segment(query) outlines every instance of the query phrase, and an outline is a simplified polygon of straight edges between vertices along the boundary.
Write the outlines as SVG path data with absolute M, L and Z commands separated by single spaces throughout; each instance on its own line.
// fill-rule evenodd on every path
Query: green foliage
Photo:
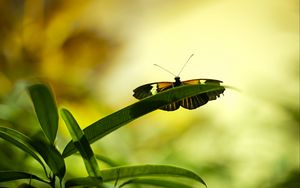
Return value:
M 31 98 L 32 101 L 34 105 L 36 113 L 42 129 L 52 145 L 54 142 L 56 137 L 58 126 L 58 114 L 56 105 L 53 97 L 47 86 L 42 84 L 35 84 L 37 85 L 33 85 L 28 88 Z
M 168 165 L 152 165 L 146 164 L 148 165 L 139 165 L 129 166 L 131 165 L 125 166 L 115 167 L 108 169 L 102 171 L 104 181 L 112 181 L 118 179 L 132 178 L 136 177 L 147 176 L 159 176 L 157 177 L 166 176 L 171 176 L 182 177 L 192 179 L 206 185 L 204 181 L 195 173 L 189 170 L 182 168 L 172 166 Z
M 60 186 L 70 187 L 75 186 L 88 186 L 105 187 L 105 182 L 115 182 L 115 187 L 119 181 L 123 181 L 119 187 L 123 187 L 129 184 L 141 184 L 165 187 L 178 187 L 189 188 L 191 187 L 181 182 L 176 181 L 177 179 L 171 177 L 181 177 L 198 182 L 206 186 L 202 178 L 192 171 L 182 168 L 166 165 L 135 165 L 121 166 L 107 157 L 99 155 L 94 155 L 90 144 L 98 140 L 119 128 L 136 119 L 165 105 L 193 95 L 215 91 L 224 90 L 224 86 L 212 85 L 194 85 L 177 87 L 147 98 L 135 103 L 101 119 L 82 130 L 71 113 L 66 109 L 61 109 L 61 114 L 73 140 L 67 145 L 62 153 L 57 149 L 54 142 L 56 138 L 58 126 L 58 112 L 54 98 L 51 91 L 46 85 L 41 84 L 37 84 L 28 87 L 29 94 L 34 105 L 34 108 L 42 130 L 44 134 L 39 133 L 32 137 L 29 137 L 18 131 L 5 127 L 0 127 L 0 137 L 9 142 L 20 149 L 25 152 L 40 164 L 41 168 L 45 171 L 46 179 L 31 173 L 20 171 L 0 171 L 0 182 L 12 181 L 22 179 L 33 179 L 48 184 L 52 187 L 56 186 L 56 178 L 60 179 Z M 66 172 L 66 168 L 64 158 L 75 153 L 78 149 L 83 160 L 89 175 L 88 177 L 80 177 L 64 180 Z M 106 169 L 100 169 L 97 163 L 97 158 L 113 167 Z M 166 180 L 161 178 L 170 176 L 172 180 Z M 0 123 L 5 124 L 5 120 Z
M 0 127 L 0 137 L 11 143 L 20 149 L 24 151 L 31 156 L 37 161 L 40 163 L 44 170 L 47 177 L 47 174 L 46 167 L 40 156 L 35 153 L 36 152 L 33 145 L 33 140 L 25 135 L 13 129 L 12 129 L 5 127 Z
M 68 110 L 64 109 L 61 110 L 61 115 L 63 118 L 72 137 L 74 144 L 80 153 L 82 157 L 88 173 L 90 177 L 96 177 L 92 180 L 94 180 L 100 183 L 102 180 L 101 173 L 99 168 L 95 157 L 90 145 L 89 144 L 85 136 L 76 121 L 72 115 Z
M 64 159 L 61 154 L 57 149 L 57 148 L 49 143 L 43 135 L 44 134 L 37 134 L 33 139 L 33 144 L 32 144 L 37 152 L 40 154 L 48 166 L 51 170 L 53 174 L 59 178 L 61 180 L 62 180 L 65 174 L 66 170 L 65 166 Z
M 48 183 L 48 182 L 39 177 L 32 174 L 27 173 L 25 172 L 9 171 L 0 171 L 0 182 L 4 182 L 9 181 L 21 179 L 34 179 L 38 180 L 42 182 Z
M 147 178 L 133 178 L 135 179 L 131 179 L 125 182 L 119 186 L 120 188 L 126 186 L 124 185 L 133 184 L 149 185 L 158 186 L 168 187 L 177 188 L 192 188 L 191 186 L 177 182 L 174 182 L 166 180 L 153 179 Z
M 89 126 L 83 130 L 90 144 L 100 139 L 105 136 L 124 125 L 138 118 L 159 108 L 163 106 L 187 97 L 193 96 L 199 94 L 204 93 L 221 90 L 224 90 L 224 87 L 218 85 L 211 84 L 207 85 L 187 85 L 173 88 L 144 99 L 120 110 L 97 121 Z M 63 152 L 63 156 L 66 157 L 74 153 L 76 149 L 71 141 L 66 147 Z

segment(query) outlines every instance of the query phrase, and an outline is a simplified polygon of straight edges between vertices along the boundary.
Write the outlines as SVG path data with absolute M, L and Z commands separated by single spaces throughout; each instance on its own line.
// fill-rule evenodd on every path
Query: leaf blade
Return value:
M 11 143 L 20 149 L 24 151 L 31 156 L 37 161 L 40 163 L 47 177 L 47 172 L 46 167 L 42 160 L 41 159 L 35 152 L 37 152 L 32 145 L 32 143 L 33 141 L 28 137 L 20 132 L 16 131 L 16 130 L 5 127 L 0 127 L 0 137 L 1 137 L 5 140 Z
M 165 180 L 156 179 L 146 178 L 133 178 L 135 179 L 131 179 L 123 183 L 118 187 L 120 188 L 126 186 L 124 185 L 133 184 L 151 185 L 154 186 L 165 187 L 170 188 L 168 187 L 177 188 L 192 188 L 194 187 L 185 184 L 173 181 Z
M 103 137 L 126 124 L 138 118 L 159 108 L 165 105 L 182 99 L 188 97 L 203 93 L 217 91 L 224 91 L 225 89 L 223 86 L 211 84 L 212 85 L 188 85 L 176 87 L 157 94 L 146 98 L 135 103 L 122 109 L 99 120 L 87 127 L 83 130 L 89 142 L 92 143 Z M 72 142 L 69 142 L 65 148 L 63 152 L 63 156 L 66 157 L 72 154 L 76 151 Z
M 50 144 L 48 140 L 45 138 L 44 134 L 37 134 L 31 139 L 33 140 L 32 145 L 38 152 L 42 157 L 46 163 L 55 175 L 57 176 L 62 180 L 65 174 L 66 170 L 64 159 L 61 154 L 54 145 Z
M 29 173 L 18 171 L 0 171 L 0 182 L 4 182 L 16 180 L 23 179 L 34 179 L 48 184 L 50 183 L 37 176 Z
M 31 99 L 33 103 L 34 107 L 36 113 L 42 129 L 45 134 L 49 140 L 51 144 L 54 144 L 58 128 L 58 114 L 56 104 L 53 96 L 51 91 L 50 90 L 46 85 L 42 84 L 36 84 L 28 87 L 28 89 Z
M 135 165 L 127 166 L 115 167 L 107 169 L 101 170 L 103 179 L 103 182 L 117 181 L 119 180 L 131 178 L 150 177 L 156 176 L 159 177 L 181 177 L 193 180 L 206 186 L 206 184 L 202 179 L 201 177 L 196 174 L 196 173 L 186 169 L 178 167 L 167 165 L 152 165 L 149 164 L 145 165 Z M 81 178 L 74 178 L 74 181 L 82 182 L 86 181 L 90 181 L 90 177 L 83 177 Z
M 85 177 L 81 178 L 76 178 L 68 179 L 65 184 L 65 187 L 67 188 L 75 186 L 84 186 L 95 187 L 104 188 L 104 185 L 103 184 L 99 184 L 99 182 L 97 178 L 93 177 Z
M 86 138 L 75 119 L 69 111 L 65 109 L 61 109 L 61 115 L 64 120 L 67 127 L 70 133 L 74 143 L 76 147 L 80 153 L 82 157 L 88 173 L 90 177 L 96 177 L 100 179 L 102 182 L 101 173 L 94 154 L 87 139 Z
M 104 181 L 112 181 L 118 179 L 137 177 L 146 176 L 169 176 L 184 177 L 186 178 L 195 180 L 205 185 L 206 187 L 206 183 L 202 180 L 202 178 L 195 173 L 189 170 L 182 168 L 169 165 L 157 165 L 148 164 L 144 165 L 136 165 L 128 166 L 116 167 L 104 170 L 102 170 L 103 178 Z

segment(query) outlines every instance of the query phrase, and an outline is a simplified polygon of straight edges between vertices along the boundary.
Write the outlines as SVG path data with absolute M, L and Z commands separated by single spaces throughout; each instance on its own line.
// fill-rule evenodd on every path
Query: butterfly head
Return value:
M 175 79 L 175 86 L 177 86 L 181 85 L 180 77 L 178 76 L 176 76 Z

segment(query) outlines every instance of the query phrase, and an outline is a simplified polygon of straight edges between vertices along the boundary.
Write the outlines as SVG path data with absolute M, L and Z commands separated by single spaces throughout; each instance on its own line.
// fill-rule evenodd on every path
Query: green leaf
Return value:
M 130 122 L 163 106 L 183 99 L 188 97 L 197 95 L 203 93 L 211 92 L 216 91 L 224 91 L 224 87 L 219 85 L 211 84 L 207 84 L 203 85 L 186 85 L 173 88 L 144 99 L 139 101 L 116 112 L 101 119 L 84 129 L 84 133 L 90 144 L 96 141 L 117 129 Z M 65 148 L 63 152 L 63 156 L 66 157 L 76 152 L 74 145 L 71 140 Z
M 142 177 L 159 177 L 161 178 L 162 176 L 167 177 L 181 177 L 189 179 L 194 180 L 206 186 L 205 182 L 202 179 L 202 178 L 195 173 L 189 170 L 182 168 L 166 165 L 132 165 L 134 166 L 129 166 L 115 167 L 103 170 L 101 170 L 102 174 L 103 182 L 116 181 L 124 179 Z M 82 178 L 76 178 L 69 182 L 67 183 L 73 185 L 73 182 L 78 182 L 91 181 L 89 177 L 84 177 Z M 137 181 L 139 180 L 134 180 Z
M 66 188 L 76 186 L 94 187 L 98 187 L 102 188 L 102 187 L 104 188 L 104 185 L 100 184 L 99 183 L 99 179 L 95 177 L 85 177 L 83 178 L 76 178 L 70 179 L 66 181 L 65 186 Z
M 66 169 L 64 159 L 61 154 L 54 145 L 50 144 L 43 134 L 37 134 L 32 138 L 33 142 L 32 144 L 33 146 L 38 152 L 42 157 L 53 173 L 54 174 L 60 178 L 60 180 L 62 180 L 65 174 Z
M 126 186 L 124 185 L 133 184 L 151 185 L 154 186 L 164 187 L 171 188 L 169 187 L 176 188 L 193 188 L 193 187 L 188 185 L 172 181 L 167 180 L 163 180 L 146 178 L 133 178 L 135 179 L 131 179 L 123 183 L 118 187 L 120 188 Z
M 47 137 L 49 139 L 50 143 L 54 145 L 54 142 L 56 137 L 58 126 L 58 114 L 56 104 L 53 96 L 49 88 L 46 86 L 42 84 L 38 84 L 28 87 L 28 88 L 35 110 L 42 129 Z
M 48 184 L 50 183 L 46 181 L 39 177 L 35 175 L 24 172 L 14 171 L 0 171 L 0 182 L 4 182 L 16 180 L 23 179 L 34 179 Z
M 30 138 L 23 134 L 13 129 L 12 129 L 5 127 L 0 127 L 0 137 L 1 137 L 5 140 L 11 143 L 17 147 L 24 151 L 31 156 L 37 161 L 40 163 L 43 168 L 45 172 L 46 176 L 48 176 L 47 173 L 46 167 L 41 159 L 36 153 L 37 152 L 32 145 L 32 141 L 33 142 Z
M 169 176 L 184 177 L 186 178 L 195 180 L 202 184 L 206 185 L 202 178 L 195 173 L 189 170 L 183 168 L 167 165 L 151 165 L 147 164 L 149 165 L 136 165 L 128 166 L 116 167 L 104 170 L 102 170 L 103 180 L 104 182 L 109 181 L 118 180 L 116 179 L 131 178 L 144 176 Z
M 78 124 L 72 115 L 68 110 L 64 109 L 61 110 L 61 115 L 65 122 L 73 140 L 74 144 L 80 153 L 84 161 L 89 176 L 94 177 L 98 177 L 99 181 L 101 178 L 101 173 L 97 163 L 96 159 L 88 141 L 80 128 Z
M 121 166 L 121 163 L 119 162 L 117 162 L 105 156 L 97 154 L 95 154 L 96 159 L 101 161 L 112 167 Z

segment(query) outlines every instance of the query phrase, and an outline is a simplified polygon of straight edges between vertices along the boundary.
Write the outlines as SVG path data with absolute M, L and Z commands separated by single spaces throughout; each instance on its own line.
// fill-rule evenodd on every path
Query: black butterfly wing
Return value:
M 159 108 L 159 109 L 167 111 L 172 111 L 177 110 L 180 106 L 180 101 L 178 101 L 173 103 L 172 103 Z
M 156 83 L 151 83 L 143 85 L 133 90 L 134 93 L 133 96 L 138 99 L 142 99 L 153 95 L 160 92 L 167 90 L 173 87 L 174 87 L 173 82 L 154 82 Z M 167 111 L 172 111 L 177 110 L 180 106 L 180 102 L 175 102 L 164 106 L 159 109 Z
M 205 94 L 201 94 L 194 96 L 186 98 L 180 101 L 180 105 L 184 108 L 189 109 L 195 109 L 205 104 L 209 101 L 208 96 L 204 93 Z
M 173 83 L 171 82 L 153 82 L 155 83 L 151 83 L 140 86 L 132 91 L 134 92 L 133 96 L 138 99 L 142 99 L 153 95 L 159 92 L 169 89 L 173 87 Z
M 194 85 L 201 84 L 205 85 L 205 84 L 209 85 L 210 84 L 219 85 L 223 82 L 222 81 L 213 79 L 192 79 L 194 80 L 189 80 L 181 82 L 179 80 L 179 84 L 174 84 L 178 82 L 156 82 L 143 85 L 133 90 L 134 92 L 133 96 L 138 99 L 142 99 L 153 95 L 159 92 L 181 85 Z M 159 109 L 167 111 L 172 111 L 177 110 L 181 105 L 183 108 L 190 109 L 195 109 L 207 103 L 208 101 L 217 99 L 224 91 L 225 90 L 224 88 L 219 90 L 204 93 L 190 97 L 184 99 L 164 106 Z
M 140 86 L 132 91 L 134 92 L 133 96 L 137 99 L 142 99 L 152 95 L 152 92 L 151 91 L 153 87 L 152 84 L 148 84 Z
M 180 104 L 183 108 L 190 109 L 195 109 L 207 103 L 208 101 L 217 99 L 224 91 L 226 89 L 220 89 L 220 90 L 204 93 L 194 96 L 186 98 L 180 101 L 181 102 Z M 184 81 L 181 83 L 184 85 L 194 85 L 201 84 L 208 85 L 210 84 L 219 85 L 223 82 L 219 80 L 209 79 L 192 79 L 194 80 L 190 80 Z

